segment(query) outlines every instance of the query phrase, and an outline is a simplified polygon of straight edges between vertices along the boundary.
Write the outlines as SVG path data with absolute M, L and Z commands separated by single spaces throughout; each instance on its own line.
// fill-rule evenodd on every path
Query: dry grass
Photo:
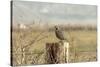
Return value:
M 55 35 L 54 31 L 28 31 L 29 32 L 25 31 L 14 31 L 12 32 L 13 42 L 12 40 L 13 44 L 13 64 L 16 65 L 23 65 L 28 64 L 26 65 L 33 64 L 45 64 L 45 45 L 48 41 L 49 43 L 52 42 L 56 42 L 60 41 L 55 37 Z M 75 62 L 80 62 L 95 61 L 97 60 L 97 55 L 96 57 L 97 51 L 97 39 L 96 41 L 97 37 L 96 39 L 97 36 L 97 32 L 94 30 L 74 30 L 76 31 L 72 30 L 68 30 L 70 31 L 64 31 L 64 34 L 65 36 L 68 40 L 70 44 L 70 59 L 69 61 L 70 63 Z

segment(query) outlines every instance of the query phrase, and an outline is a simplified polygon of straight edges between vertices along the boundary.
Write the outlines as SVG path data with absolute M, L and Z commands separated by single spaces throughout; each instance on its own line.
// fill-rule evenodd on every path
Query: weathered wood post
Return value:
M 61 41 L 63 42 L 50 43 L 46 43 L 46 58 L 45 56 L 46 60 L 45 58 L 47 64 L 55 64 L 62 63 L 66 63 L 66 60 L 68 64 L 69 56 L 68 57 L 69 53 L 69 50 L 68 52 L 69 48 L 69 43 L 65 42 Z M 67 57 L 67 58 L 66 59 L 66 57 Z
M 69 43 L 68 42 L 64 42 L 64 49 L 65 59 L 65 63 L 69 63 Z M 66 59 L 66 57 L 67 57 L 67 58 Z

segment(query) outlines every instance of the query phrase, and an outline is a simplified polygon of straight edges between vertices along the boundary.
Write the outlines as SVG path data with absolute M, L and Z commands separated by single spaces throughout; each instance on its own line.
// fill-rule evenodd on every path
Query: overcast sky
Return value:
M 70 22 L 74 23 L 76 22 L 83 23 L 96 23 L 97 17 L 97 7 L 93 5 L 78 5 L 70 4 L 54 3 L 48 3 L 40 2 L 24 1 L 14 1 L 13 4 L 13 22 L 18 23 L 30 23 L 34 21 L 48 22 L 51 23 L 49 22 L 58 23 L 58 22 L 65 23 L 69 22 L 72 23 Z

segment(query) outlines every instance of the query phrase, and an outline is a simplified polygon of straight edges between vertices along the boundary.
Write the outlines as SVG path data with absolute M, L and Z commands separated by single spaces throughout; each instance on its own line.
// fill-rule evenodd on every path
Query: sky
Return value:
M 26 1 L 13 1 L 13 22 L 16 23 L 30 23 L 34 22 L 47 23 L 55 23 L 55 24 L 59 23 L 63 24 L 61 23 L 83 23 L 83 24 L 87 23 L 96 24 L 97 20 L 97 6 L 93 5 L 81 5 L 75 4 L 59 3 L 52 3 L 42 2 Z

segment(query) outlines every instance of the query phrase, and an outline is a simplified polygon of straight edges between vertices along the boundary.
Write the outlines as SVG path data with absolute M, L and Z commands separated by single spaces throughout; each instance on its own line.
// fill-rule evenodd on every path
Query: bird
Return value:
M 55 33 L 56 37 L 60 40 L 66 40 L 66 38 L 65 38 L 63 33 L 58 26 L 55 26 Z
M 67 51 L 69 50 L 66 51 L 66 47 L 68 49 L 69 45 L 68 47 L 69 44 L 68 44 L 68 40 L 65 38 L 63 33 L 59 27 L 57 26 L 55 26 L 55 33 L 56 37 L 60 40 L 59 42 L 64 45 L 64 52 L 65 58 L 65 63 L 69 61 L 66 61 L 67 60 L 66 56 L 66 52 L 69 52 Z M 65 42 L 66 40 L 67 42 Z M 68 54 L 67 55 L 68 57 Z

